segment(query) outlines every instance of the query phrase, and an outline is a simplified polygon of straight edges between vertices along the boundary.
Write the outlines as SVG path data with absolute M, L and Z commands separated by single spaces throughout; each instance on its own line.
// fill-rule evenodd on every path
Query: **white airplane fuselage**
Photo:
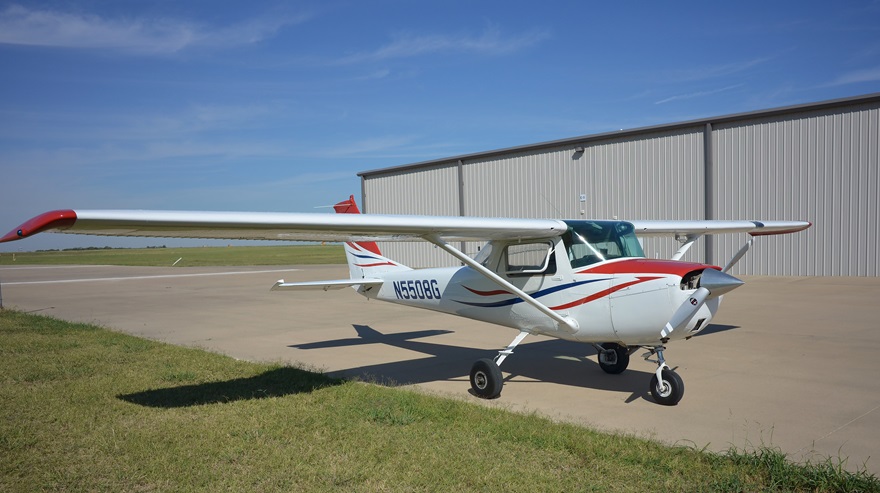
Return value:
M 568 340 L 593 343 L 618 342 L 628 346 L 660 344 L 660 331 L 678 308 L 696 289 L 683 289 L 682 280 L 687 274 L 714 267 L 703 264 L 640 258 L 620 258 L 592 264 L 586 267 L 572 268 L 564 254 L 565 248 L 561 240 L 554 245 L 555 267 L 551 272 L 535 274 L 501 274 L 505 279 L 561 315 L 576 320 L 578 330 L 560 326 L 520 297 L 501 287 L 470 267 L 435 268 L 387 272 L 381 276 L 385 282 L 378 288 L 368 289 L 363 287 L 358 291 L 368 298 L 447 313 L 539 334 L 543 334 Z M 667 341 L 691 336 L 708 325 L 720 305 L 721 297 L 709 300 L 699 308 L 684 328 L 669 335 Z

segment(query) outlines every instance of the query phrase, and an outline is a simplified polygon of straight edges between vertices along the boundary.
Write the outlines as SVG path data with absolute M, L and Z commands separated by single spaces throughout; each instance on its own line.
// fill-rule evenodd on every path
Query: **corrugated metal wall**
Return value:
M 703 217 L 703 138 L 702 127 L 671 132 L 651 134 L 520 154 L 466 162 L 463 167 L 465 211 L 467 215 L 518 217 L 586 218 L 603 219 L 679 219 Z M 645 244 L 646 255 L 668 257 L 678 248 L 675 242 L 649 238 Z M 583 151 L 575 152 L 581 146 Z
M 715 210 L 719 219 L 804 219 L 814 222 L 813 228 L 796 235 L 758 238 L 757 251 L 746 256 L 734 270 L 740 274 L 849 276 L 877 276 L 880 257 L 880 196 L 880 182 L 878 150 L 880 135 L 880 108 L 875 104 L 828 111 L 804 113 L 795 117 L 758 119 L 719 125 L 713 128 L 713 155 L 717 170 Z M 727 236 L 715 240 L 716 258 L 725 259 L 731 257 L 743 243 Z
M 703 219 L 710 215 L 718 219 L 808 219 L 815 224 L 809 231 L 776 237 L 759 237 L 753 250 L 733 269 L 736 274 L 880 276 L 880 142 L 880 96 L 873 96 L 742 115 L 562 141 L 474 155 L 362 175 L 367 212 L 522 217 L 653 219 Z M 453 259 L 429 245 L 401 244 L 383 245 L 389 256 L 415 267 L 457 264 Z M 709 246 L 701 239 L 684 259 L 724 264 L 745 243 L 746 235 L 715 236 Z M 673 239 L 647 239 L 644 245 L 646 256 L 669 258 L 679 246 Z M 710 163 L 706 163 L 706 131 L 711 131 Z M 706 165 L 711 166 L 710 189 L 706 195 Z M 475 245 L 466 245 L 466 251 L 476 250 Z
M 452 216 L 459 216 L 458 171 L 457 161 L 419 169 L 390 174 L 364 182 L 365 210 L 371 213 L 406 214 Z M 431 244 L 424 242 L 381 242 L 379 246 L 384 255 L 411 267 L 443 266 L 457 265 L 455 260 Z

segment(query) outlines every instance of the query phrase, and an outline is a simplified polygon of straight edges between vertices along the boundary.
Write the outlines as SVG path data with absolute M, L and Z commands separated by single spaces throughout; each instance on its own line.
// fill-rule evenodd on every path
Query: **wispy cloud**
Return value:
M 547 30 L 533 30 L 517 36 L 504 36 L 496 26 L 490 26 L 478 35 L 455 35 L 443 34 L 425 35 L 403 34 L 396 36 L 393 41 L 372 51 L 358 53 L 336 60 L 337 64 L 346 64 L 375 62 L 393 59 L 408 58 L 433 53 L 456 52 L 474 53 L 488 55 L 503 55 L 515 52 L 539 43 L 551 35 Z
M 5 139 L 52 141 L 65 143 L 97 140 L 101 142 L 126 141 L 152 141 L 184 138 L 209 132 L 252 127 L 283 113 L 284 107 L 282 103 L 272 102 L 275 104 L 192 104 L 175 112 L 161 111 L 128 113 L 112 111 L 73 112 L 38 110 L 0 110 L 0 136 Z
M 383 155 L 390 151 L 398 150 L 412 143 L 415 138 L 408 136 L 388 136 L 384 137 L 369 138 L 353 141 L 344 146 L 322 149 L 315 149 L 314 155 L 324 158 L 334 158 L 369 155 L 367 156 Z
M 750 70 L 774 59 L 774 57 L 760 57 L 742 61 L 720 64 L 699 66 L 690 68 L 674 70 L 659 74 L 660 78 L 668 82 L 689 82 L 734 76 Z
M 743 86 L 745 84 L 736 84 L 713 90 L 699 91 L 683 94 L 673 96 L 654 102 L 658 105 L 680 100 L 684 100 L 697 98 L 716 94 L 729 91 Z
M 38 10 L 18 5 L 13 5 L 0 12 L 0 43 L 5 44 L 67 48 L 104 49 L 142 54 L 157 54 L 174 53 L 192 46 L 231 46 L 255 43 L 270 37 L 287 25 L 303 22 L 307 16 L 285 16 L 250 19 L 230 26 L 215 28 L 181 19 L 167 18 L 108 18 L 93 14 L 71 13 L 53 10 Z
M 215 167 L 216 161 L 225 160 L 288 157 L 292 150 L 281 144 L 232 140 L 220 143 L 203 139 L 190 139 L 173 141 L 166 140 L 147 143 L 118 142 L 110 144 L 59 147 L 54 149 L 33 149 L 3 153 L 4 162 L 12 163 L 9 169 L 26 171 L 36 169 L 49 173 L 66 174 L 72 170 L 81 175 L 125 175 L 145 170 L 144 163 L 149 163 L 149 169 L 178 169 L 181 161 L 185 161 L 187 170 L 197 169 L 210 170 Z M 205 159 L 214 159 L 212 164 Z
M 880 67 L 876 67 L 868 69 L 860 70 L 845 73 L 839 76 L 827 85 L 829 86 L 836 86 L 859 83 L 880 81 Z

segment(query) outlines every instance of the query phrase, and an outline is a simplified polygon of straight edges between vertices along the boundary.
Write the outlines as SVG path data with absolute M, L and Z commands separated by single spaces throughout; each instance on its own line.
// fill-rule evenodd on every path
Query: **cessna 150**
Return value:
M 665 363 L 666 343 L 692 337 L 707 326 L 718 309 L 723 295 L 743 283 L 726 272 L 748 251 L 756 236 L 798 232 L 812 225 L 801 221 L 632 221 L 531 219 L 360 214 L 353 196 L 333 206 L 338 214 L 87 210 L 59 210 L 36 216 L 1 238 L 0 243 L 21 239 L 43 231 L 114 236 L 343 241 L 351 278 L 312 282 L 277 282 L 271 290 L 327 290 L 351 287 L 367 298 L 438 311 L 515 328 L 520 334 L 493 359 L 476 360 L 469 374 L 473 393 L 482 398 L 495 398 L 501 394 L 503 382 L 500 366 L 529 333 L 592 344 L 598 352 L 598 364 L 608 374 L 619 374 L 627 368 L 631 354 L 645 347 L 644 359 L 658 365 L 648 388 L 656 401 L 664 405 L 677 405 L 684 393 L 682 378 Z M 375 241 L 429 241 L 462 262 L 462 267 L 412 269 L 383 256 Z M 751 237 L 724 268 L 679 260 L 702 234 L 748 233 Z M 682 243 L 671 260 L 646 259 L 637 236 L 670 235 Z M 489 241 L 475 257 L 468 256 L 449 242 L 472 240 Z

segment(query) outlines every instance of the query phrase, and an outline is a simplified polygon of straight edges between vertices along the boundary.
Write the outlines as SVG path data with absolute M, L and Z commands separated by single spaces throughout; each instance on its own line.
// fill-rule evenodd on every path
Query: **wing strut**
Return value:
M 674 254 L 671 260 L 680 260 L 682 256 L 686 253 L 696 240 L 697 240 L 703 235 L 697 234 L 688 234 L 684 236 L 678 235 L 677 234 L 676 239 L 682 244 L 678 251 Z
M 538 301 L 491 270 L 485 267 L 464 253 L 447 243 L 441 237 L 434 235 L 425 235 L 425 239 L 441 248 L 501 287 L 516 295 L 546 315 L 557 323 L 558 328 L 565 331 L 574 334 L 579 328 L 577 321 L 569 317 L 564 317 Z
M 727 264 L 722 270 L 722 272 L 727 273 L 745 254 L 750 248 L 754 242 L 754 235 L 748 239 L 748 240 L 734 256 Z

